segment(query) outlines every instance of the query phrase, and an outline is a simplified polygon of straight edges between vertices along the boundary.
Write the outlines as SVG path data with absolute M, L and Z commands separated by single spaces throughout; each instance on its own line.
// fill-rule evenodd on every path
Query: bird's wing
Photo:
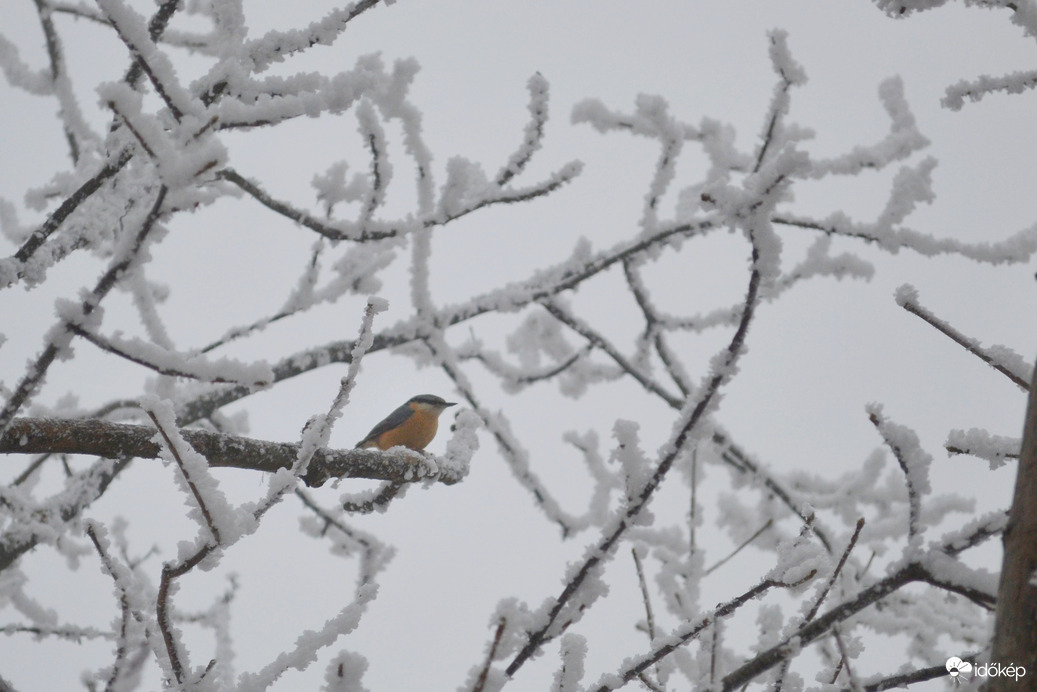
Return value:
M 400 406 L 374 427 L 355 447 L 359 448 L 375 439 L 384 433 L 397 427 L 407 420 L 414 413 L 407 402 Z

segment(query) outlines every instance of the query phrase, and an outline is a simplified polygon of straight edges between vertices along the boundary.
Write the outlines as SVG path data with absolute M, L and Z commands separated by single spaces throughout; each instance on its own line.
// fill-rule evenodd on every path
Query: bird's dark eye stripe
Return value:
M 440 397 L 433 395 L 419 395 L 412 398 L 411 401 L 417 403 L 421 403 L 443 405 L 447 403 L 445 400 Z

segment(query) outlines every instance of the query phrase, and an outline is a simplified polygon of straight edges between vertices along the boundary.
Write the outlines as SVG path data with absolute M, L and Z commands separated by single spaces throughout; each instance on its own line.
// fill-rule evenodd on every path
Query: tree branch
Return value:
M 80 314 L 85 317 L 93 313 L 98 307 L 101 301 L 129 268 L 133 265 L 144 245 L 145 240 L 158 221 L 168 189 L 163 185 L 160 189 L 148 213 L 126 251 L 117 255 L 89 294 L 84 297 L 79 306 Z M 64 349 L 60 343 L 67 334 L 67 323 L 64 329 L 57 329 L 51 334 L 43 351 L 37 358 L 8 399 L 0 413 L 0 432 L 4 431 L 20 409 L 38 388 L 44 379 L 47 371 L 56 358 Z
M 1037 617 L 1037 584 L 1033 578 L 1037 567 L 1037 369 L 1031 389 L 1025 418 L 1022 448 L 1008 523 L 1003 536 L 1004 556 L 998 591 L 998 598 L 991 661 L 999 664 L 1023 666 L 1030 675 L 1037 673 L 1037 629 L 1033 626 Z M 991 679 L 986 688 L 991 692 L 1004 692 L 1017 684 L 1011 678 L 998 676 Z
M 907 311 L 917 316 L 935 328 L 970 353 L 976 356 L 985 363 L 1007 377 L 1024 391 L 1029 391 L 1029 386 L 1025 377 L 1009 368 L 1003 363 L 995 359 L 987 350 L 980 347 L 975 340 L 967 337 L 946 322 L 938 318 L 931 312 L 918 304 L 917 294 L 906 286 L 902 286 L 897 292 L 897 303 Z
M 154 441 L 155 429 L 149 426 L 133 425 L 94 419 L 17 418 L 0 438 L 0 453 L 58 453 L 91 455 L 110 458 L 123 457 L 157 458 L 162 446 Z M 360 478 L 403 483 L 431 479 L 449 485 L 459 482 L 460 478 L 443 473 L 433 476 L 415 453 L 354 449 L 317 451 L 303 479 L 309 487 L 318 487 L 331 478 Z M 194 449 L 207 458 L 211 467 L 230 468 L 268 472 L 291 468 L 299 452 L 299 444 L 266 441 L 197 429 L 182 429 L 182 436 Z
M 752 267 L 740 323 L 731 340 L 722 352 L 722 361 L 714 370 L 694 407 L 689 404 L 684 423 L 674 437 L 665 445 L 662 459 L 637 496 L 633 498 L 614 526 L 607 530 L 593 551 L 568 581 L 548 613 L 545 623 L 530 633 L 527 641 L 506 669 L 507 675 L 512 676 L 550 637 L 550 630 L 564 607 L 598 566 L 607 558 L 634 518 L 646 507 L 675 461 L 685 450 L 685 446 L 693 440 L 693 433 L 717 396 L 722 385 L 728 381 L 732 368 L 742 353 L 750 324 L 758 302 L 758 294 L 761 276 L 758 266 L 760 255 L 755 242 L 752 247 Z
M 120 171 L 132 159 L 132 150 L 128 148 L 123 150 L 115 157 L 108 162 L 94 175 L 68 196 L 37 230 L 32 233 L 12 257 L 19 265 L 24 265 L 43 244 L 79 206 L 91 197 L 110 178 Z M 17 267 L 17 278 L 24 278 L 24 267 Z M 0 287 L 5 288 L 11 284 L 9 283 Z

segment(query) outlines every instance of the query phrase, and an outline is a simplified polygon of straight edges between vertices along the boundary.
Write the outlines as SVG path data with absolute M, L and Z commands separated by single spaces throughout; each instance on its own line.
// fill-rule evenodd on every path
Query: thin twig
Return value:
M 541 145 L 548 116 L 545 96 L 543 108 L 536 108 L 540 101 L 537 97 L 538 93 L 538 88 L 543 87 L 546 91 L 547 81 L 537 72 L 529 81 L 527 85 L 530 93 L 530 98 L 527 109 L 530 113 L 531 119 L 524 129 L 525 137 L 519 148 L 497 175 L 494 181 L 498 188 L 502 187 L 523 171 Z
M 86 532 L 99 556 L 106 572 L 111 576 L 119 593 L 119 598 L 121 615 L 120 630 L 116 640 L 118 643 L 116 649 L 115 660 L 112 664 L 105 690 L 112 690 L 119 679 L 127 661 L 128 652 L 127 648 L 130 619 L 134 616 L 131 611 L 128 595 L 122 582 L 118 577 L 118 569 L 113 558 L 107 553 L 96 532 L 96 525 L 91 521 L 87 521 Z
M 157 90 L 178 121 L 182 117 L 182 113 L 171 104 L 163 86 L 157 80 L 146 63 L 141 57 L 137 48 L 130 43 L 110 16 L 106 17 L 129 50 L 133 59 L 130 67 L 124 77 L 125 83 L 134 87 L 141 74 L 146 72 Z M 178 0 L 165 0 L 160 6 L 149 22 L 148 27 L 149 38 L 152 42 L 157 41 L 167 26 L 173 15 L 182 3 Z
M 631 550 L 646 612 L 647 632 L 649 636 L 649 643 L 655 639 L 655 627 L 654 618 L 651 605 L 649 592 L 641 560 L 635 545 Z
M 154 412 L 148 408 L 144 410 L 152 421 L 165 443 L 165 448 L 173 458 L 180 470 L 185 482 L 190 490 L 211 534 L 214 541 L 217 545 L 222 543 L 219 529 L 193 477 L 186 467 L 184 460 L 181 456 L 176 444 L 172 438 L 171 433 L 167 431 Z
M 51 66 L 51 80 L 57 91 L 59 81 L 65 78 L 66 67 L 61 45 L 51 14 L 52 8 L 42 0 L 35 0 L 38 15 L 42 26 L 48 54 Z M 73 165 L 78 164 L 80 157 L 80 146 L 75 133 L 69 126 L 69 118 L 78 114 L 64 112 L 70 105 L 75 109 L 75 104 L 64 103 L 59 90 L 60 111 L 63 116 L 63 128 L 70 150 L 70 155 Z
M 179 639 L 174 630 L 170 617 L 170 590 L 175 579 L 188 573 L 215 549 L 216 545 L 208 542 L 192 555 L 178 564 L 168 563 L 164 564 L 161 572 L 160 583 L 156 604 L 156 617 L 173 673 L 177 683 L 183 684 L 185 676 L 185 668 L 186 652 L 181 652 Z
M 861 692 L 859 684 L 851 668 L 848 656 L 838 627 L 833 627 L 833 635 L 840 653 L 840 665 L 845 669 L 850 685 L 851 692 Z
M 937 665 L 887 677 L 875 682 L 866 684 L 863 688 L 864 692 L 882 692 L 891 689 L 905 688 L 912 684 L 931 680 L 948 675 L 945 665 Z M 852 692 L 848 688 L 844 688 L 843 692 Z
M 586 323 L 571 314 L 569 310 L 555 299 L 540 301 L 544 308 L 558 320 L 583 337 L 592 345 L 607 354 L 621 368 L 638 382 L 648 391 L 658 396 L 668 403 L 671 407 L 679 409 L 686 401 L 684 397 L 667 392 L 662 385 L 650 377 L 640 368 L 628 359 L 599 332 Z
M 296 488 L 294 493 L 301 501 L 304 505 L 320 517 L 325 523 L 325 529 L 322 535 L 327 532 L 327 526 L 333 526 L 339 531 L 361 545 L 366 549 L 372 548 L 371 541 L 358 532 L 354 531 L 344 523 L 335 517 L 327 510 L 318 505 L 314 499 L 307 492 L 300 488 Z
M 438 339 L 426 338 L 424 342 L 440 362 L 440 366 L 458 389 L 473 411 L 481 418 L 487 429 L 491 433 L 520 484 L 529 490 L 537 504 L 543 508 L 548 517 L 557 523 L 561 529 L 563 538 L 568 537 L 574 529 L 571 519 L 558 511 L 552 512 L 549 507 L 556 506 L 556 502 L 540 479 L 529 469 L 528 465 L 519 461 L 525 456 L 525 452 L 507 425 L 498 422 L 498 417 L 491 414 L 481 404 L 473 389 L 461 370 L 456 360 L 440 350 Z
M 690 464 L 690 485 L 689 530 L 689 557 L 693 555 L 696 551 L 695 528 L 697 513 L 697 478 L 698 470 L 697 455 L 698 447 L 692 449 Z
M 908 527 L 908 539 L 915 537 L 919 530 L 921 507 L 917 489 L 914 487 L 913 476 L 907 460 L 901 447 L 894 442 L 886 428 L 886 421 L 875 411 L 871 411 L 868 418 L 878 431 L 896 459 L 904 475 L 907 488 L 909 510 Z
M 744 541 L 729 554 L 704 571 L 704 576 L 708 575 L 725 564 L 742 550 L 749 545 L 764 532 L 773 525 L 773 518 L 769 518 L 754 534 Z
M 53 455 L 50 453 L 45 453 L 40 455 L 29 464 L 22 473 L 17 476 L 11 483 L 11 486 L 17 486 L 22 484 L 27 481 L 38 468 L 48 459 Z
M 820 528 L 813 515 L 798 504 L 787 489 L 727 438 L 723 433 L 715 430 L 711 439 L 720 449 L 720 458 L 727 464 L 741 473 L 751 474 L 755 478 L 797 516 L 805 523 L 810 523 L 814 533 L 823 544 L 827 552 L 833 555 L 834 549 L 826 531 Z
M 704 388 L 694 407 L 690 409 L 684 424 L 666 447 L 667 451 L 637 497 L 631 499 L 624 515 L 602 538 L 589 556 L 569 580 L 547 614 L 546 623 L 529 634 L 527 641 L 505 671 L 511 677 L 534 654 L 549 637 L 550 630 L 565 606 L 599 564 L 609 555 L 619 539 L 623 536 L 633 520 L 647 505 L 677 458 L 685 452 L 685 446 L 695 440 L 692 435 L 711 406 L 721 387 L 730 378 L 731 368 L 741 355 L 750 324 L 756 308 L 761 277 L 758 265 L 760 259 L 758 246 L 752 245 L 752 267 L 742 316 L 738 328 L 723 352 L 722 362 Z
M 365 228 L 349 229 L 327 223 L 302 210 L 275 198 L 266 192 L 254 181 L 246 178 L 230 167 L 217 171 L 217 176 L 234 184 L 269 209 L 331 240 L 349 240 L 364 242 L 396 237 L 403 233 L 403 228 L 389 228 L 385 230 L 373 230 Z M 536 186 L 522 190 L 501 190 L 495 196 L 484 198 L 467 206 L 444 215 L 426 219 L 421 224 L 426 228 L 446 225 L 483 208 L 501 204 L 509 204 L 528 201 L 554 192 L 575 177 L 574 173 L 567 176 L 555 177 Z M 689 226 L 683 223 L 677 230 L 667 229 L 667 234 L 688 232 Z
M 100 170 L 80 185 L 73 193 L 68 196 L 40 227 L 31 234 L 12 257 L 19 263 L 24 265 L 34 254 L 74 211 L 100 189 L 105 182 L 114 176 L 126 166 L 133 157 L 132 146 L 119 152 L 116 156 L 110 158 Z M 18 278 L 23 278 L 24 272 L 19 268 Z
M 152 362 L 138 354 L 131 353 L 100 334 L 87 330 L 76 324 L 69 324 L 69 330 L 102 350 L 163 375 L 191 379 L 205 382 L 235 384 L 252 387 L 264 387 L 270 383 L 260 380 L 250 382 L 218 375 L 206 376 L 164 364 Z
M 507 622 L 506 617 L 501 617 L 498 624 L 495 634 L 485 660 L 484 665 L 471 692 L 482 692 L 486 685 L 490 668 L 497 649 L 502 638 Z
M 673 633 L 662 638 L 666 642 L 648 654 L 632 659 L 624 670 L 615 675 L 609 675 L 607 682 L 593 688 L 595 692 L 608 692 L 634 679 L 637 675 L 665 658 L 697 637 L 706 630 L 733 613 L 747 602 L 756 598 L 773 588 L 795 588 L 812 579 L 814 575 L 812 571 L 802 579 L 792 583 L 787 583 L 769 579 L 762 581 L 742 594 L 719 605 L 711 612 L 681 626 Z
M 360 502 L 355 502 L 347 500 L 342 503 L 343 510 L 349 513 L 362 514 L 368 514 L 377 510 L 381 510 L 388 506 L 391 501 L 396 498 L 399 494 L 408 484 L 403 482 L 394 481 L 384 482 L 378 493 L 371 499 Z
M 233 169 L 228 167 L 217 172 L 216 176 L 234 184 L 267 208 L 331 240 L 352 240 L 361 242 L 395 237 L 400 232 L 395 229 L 380 231 L 365 229 L 355 232 L 343 230 L 318 219 L 306 212 L 274 198 L 266 192 L 255 182 L 246 178 Z
M 947 322 L 935 316 L 932 312 L 918 304 L 916 300 L 905 296 L 897 301 L 900 306 L 910 313 L 917 316 L 988 365 L 1005 376 L 1024 391 L 1029 391 L 1029 382 L 1020 375 L 1014 372 L 992 357 L 989 352 L 978 345 L 975 340 L 965 336 Z
M 834 585 L 856 543 L 865 524 L 865 520 L 862 516 L 856 523 L 855 530 L 851 537 L 836 566 L 818 597 L 811 608 L 805 616 L 805 621 L 810 621 L 815 617 L 823 602 Z
M 168 189 L 163 185 L 159 190 L 148 214 L 142 223 L 129 249 L 111 263 L 88 296 L 80 302 L 79 311 L 84 317 L 93 313 L 104 298 L 134 262 L 143 248 L 145 240 L 156 224 L 160 215 Z M 59 337 L 55 336 L 49 342 L 11 394 L 0 413 L 0 435 L 7 429 L 17 412 L 28 400 L 45 376 L 50 367 L 63 348 L 56 343 Z
M 389 171 L 383 170 L 382 163 L 384 154 L 379 147 L 379 138 L 374 130 L 367 133 L 366 142 L 371 154 L 371 178 L 372 182 L 370 196 L 362 210 L 360 226 L 365 229 L 377 209 L 384 203 L 385 195 L 385 188 L 388 183 Z M 371 122 L 372 127 L 378 123 Z M 371 119 L 375 118 L 372 112 Z
M 803 619 L 804 622 L 812 621 L 826 598 L 842 570 L 849 555 L 856 543 L 865 522 L 863 517 L 857 521 L 856 528 L 832 573 L 811 607 Z M 784 682 L 791 663 L 791 658 L 786 658 L 783 662 L 776 679 L 774 689 L 779 691 Z M 838 675 L 838 670 L 833 677 L 833 684 Z M 843 664 L 842 659 L 839 663 L 839 669 Z

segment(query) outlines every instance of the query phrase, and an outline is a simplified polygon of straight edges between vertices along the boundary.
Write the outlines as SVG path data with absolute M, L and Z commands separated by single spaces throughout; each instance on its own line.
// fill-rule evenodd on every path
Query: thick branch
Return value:
M 1018 468 L 1013 501 L 1003 539 L 1004 555 L 998 594 L 998 603 L 991 661 L 999 664 L 1023 666 L 1029 674 L 1037 673 L 1037 628 L 1033 625 L 1037 619 L 1037 581 L 1033 578 L 1037 568 L 1037 378 L 1031 386 L 1025 421 L 1022 449 Z M 992 677 L 986 687 L 987 692 L 998 692 L 1018 685 L 1011 677 Z
M 0 453 L 59 453 L 92 455 L 112 458 L 121 457 L 157 458 L 162 447 L 155 440 L 154 427 L 116 423 L 97 419 L 67 419 L 17 418 L 0 438 Z M 319 487 L 330 478 L 361 478 L 404 483 L 430 477 L 429 468 L 412 454 L 349 449 L 345 450 L 320 450 L 316 452 L 304 480 L 309 487 Z M 298 456 L 299 444 L 265 441 L 196 429 L 183 429 L 182 436 L 193 448 L 207 458 L 211 467 L 222 467 L 271 472 L 284 468 L 290 469 Z M 446 484 L 455 484 L 461 478 L 439 473 L 435 478 Z

